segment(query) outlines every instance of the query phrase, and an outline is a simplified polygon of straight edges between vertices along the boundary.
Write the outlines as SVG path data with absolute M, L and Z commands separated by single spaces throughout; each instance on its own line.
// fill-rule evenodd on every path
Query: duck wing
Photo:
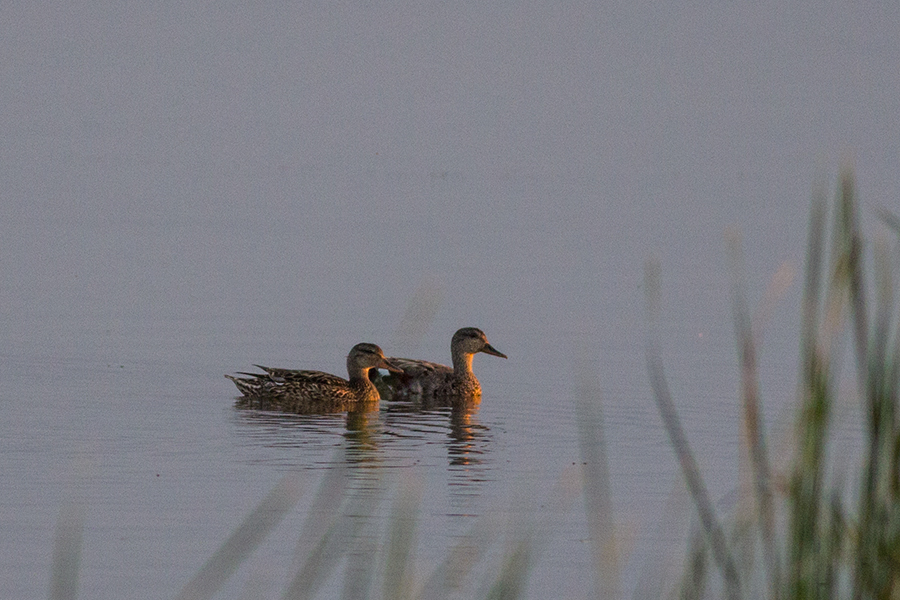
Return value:
M 254 375 L 258 378 L 269 379 L 276 383 L 284 384 L 307 385 L 329 386 L 340 387 L 346 386 L 350 383 L 345 379 L 335 375 L 319 371 L 311 370 L 298 370 L 266 367 L 261 365 L 253 365 L 266 372 L 263 374 L 248 374 Z
M 437 363 L 421 360 L 398 358 L 392 358 L 387 359 L 394 365 L 403 370 L 405 376 L 409 378 L 414 379 L 433 376 L 439 374 L 453 374 L 453 368 Z
M 272 368 L 259 365 L 254 365 L 266 372 L 262 373 L 239 372 L 239 376 L 225 375 L 228 379 L 232 380 L 240 392 L 246 396 L 256 396 L 263 395 L 276 397 L 302 394 L 310 396 L 351 397 L 353 393 L 347 380 L 337 376 L 319 371 Z

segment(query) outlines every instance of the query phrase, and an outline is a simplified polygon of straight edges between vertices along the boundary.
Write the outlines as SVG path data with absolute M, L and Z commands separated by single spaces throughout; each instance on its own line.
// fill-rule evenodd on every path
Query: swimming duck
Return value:
M 480 352 L 504 358 L 508 357 L 492 346 L 488 341 L 483 331 L 473 327 L 467 327 L 458 330 L 453 336 L 451 342 L 452 368 L 444 365 L 426 361 L 392 357 L 388 359 L 392 365 L 401 369 L 403 374 L 383 378 L 384 383 L 390 391 L 400 396 L 411 395 L 418 395 L 430 397 L 472 397 L 481 395 L 481 385 L 472 370 L 473 355 Z
M 361 404 L 376 402 L 380 399 L 379 393 L 369 378 L 369 370 L 378 368 L 400 373 L 401 369 L 385 358 L 382 349 L 375 344 L 361 343 L 353 347 L 347 357 L 348 380 L 320 371 L 273 368 L 257 365 L 265 373 L 238 373 L 247 377 L 224 375 L 232 380 L 243 396 L 238 401 L 237 406 L 244 408 L 297 413 L 340 412 L 351 410 Z

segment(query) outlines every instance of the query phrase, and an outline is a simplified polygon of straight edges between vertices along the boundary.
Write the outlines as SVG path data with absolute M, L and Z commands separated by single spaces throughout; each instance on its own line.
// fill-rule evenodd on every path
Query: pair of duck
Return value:
M 350 410 L 362 403 L 378 402 L 380 393 L 369 377 L 371 369 L 384 369 L 397 375 L 384 379 L 388 389 L 400 395 L 419 395 L 431 397 L 473 397 L 481 394 L 481 387 L 472 370 L 473 356 L 480 352 L 504 358 L 508 358 L 489 343 L 483 331 L 469 326 L 457 331 L 451 341 L 452 367 L 421 360 L 385 357 L 383 352 L 376 344 L 360 343 L 352 348 L 347 358 L 349 380 L 319 371 L 272 368 L 256 365 L 265 373 L 238 373 L 244 377 L 228 375 L 242 394 L 239 405 L 249 408 L 302 413 L 323 409 L 341 411 Z

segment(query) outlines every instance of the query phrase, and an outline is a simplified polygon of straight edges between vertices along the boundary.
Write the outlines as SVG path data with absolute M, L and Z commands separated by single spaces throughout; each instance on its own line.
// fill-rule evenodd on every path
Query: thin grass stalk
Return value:
M 829 558 L 822 566 L 821 571 L 822 582 L 821 588 L 827 591 L 829 599 L 835 597 L 839 589 L 840 581 L 839 582 L 841 560 L 846 546 L 845 541 L 848 534 L 846 523 L 845 512 L 842 505 L 839 491 L 835 489 L 831 493 L 827 503 L 823 508 L 823 523 L 821 540 L 822 548 L 822 555 Z
M 532 561 L 532 536 L 527 532 L 515 543 L 507 554 L 502 564 L 499 575 L 487 593 L 486 600 L 515 600 L 522 597 Z
M 894 231 L 898 235 L 900 235 L 900 217 L 882 207 L 877 207 L 875 212 L 879 219 L 888 227 Z
M 660 543 L 652 545 L 640 571 L 639 578 L 631 594 L 631 600 L 645 600 L 653 598 L 673 598 L 677 587 L 669 584 L 674 570 L 674 563 L 679 557 L 684 564 L 684 552 L 678 552 L 668 544 Z M 681 481 L 677 481 L 669 493 L 659 519 L 649 535 L 651 539 L 669 539 L 689 521 L 692 511 L 686 489 Z M 682 563 L 682 575 L 685 567 Z
M 892 317 L 896 322 L 896 327 L 900 327 L 900 306 L 894 294 L 894 266 L 891 262 L 889 250 L 885 244 L 881 244 L 881 260 L 876 262 L 876 275 L 880 275 L 879 316 L 876 321 L 877 335 L 883 339 L 884 350 L 880 360 L 881 376 L 877 388 L 881 396 L 885 425 L 884 441 L 879 451 L 883 462 L 879 484 L 879 497 L 884 516 L 880 532 L 882 544 L 879 554 L 879 563 L 882 567 L 883 581 L 879 588 L 885 597 L 900 598 L 900 352 L 896 349 L 900 340 L 892 327 Z M 893 345 L 891 338 L 894 332 Z
M 830 367 L 828 356 L 840 296 L 835 296 L 833 284 L 823 288 L 822 279 L 824 258 L 825 196 L 818 190 L 813 197 L 807 253 L 806 280 L 804 289 L 801 349 L 801 410 L 798 420 L 798 449 L 789 485 L 789 520 L 787 596 L 798 599 L 827 597 L 827 591 L 821 589 L 821 548 L 820 544 L 824 448 L 830 412 Z M 819 310 L 824 300 L 824 315 L 820 321 Z
M 367 535 L 361 532 L 353 542 L 353 552 L 348 553 L 341 598 L 345 600 L 357 600 L 371 597 L 376 573 L 377 562 L 375 558 L 378 554 L 378 537 L 373 534 Z
M 426 580 L 418 596 L 418 600 L 436 600 L 446 598 L 461 587 L 474 566 L 479 563 L 485 554 L 496 532 L 494 527 L 489 526 L 485 518 L 481 516 L 463 537 L 463 541 L 458 543 L 449 551 L 444 560 L 435 567 L 431 574 Z
M 582 462 L 583 483 L 582 487 L 593 554 L 596 592 L 598 598 L 617 598 L 619 594 L 618 576 L 619 572 L 618 548 L 616 544 L 608 460 L 603 432 L 603 420 L 599 386 L 587 365 L 580 365 L 578 378 L 581 382 L 577 402 L 579 445 Z
M 180 592 L 175 600 L 201 600 L 211 598 L 239 566 L 297 502 L 300 496 L 299 481 L 295 475 L 289 475 L 282 478 L 268 494 L 234 531 Z
M 846 248 L 846 275 L 848 279 L 856 352 L 857 369 L 860 376 L 867 373 L 869 345 L 868 335 L 869 327 L 867 305 L 862 264 L 863 246 L 861 234 L 859 228 L 855 195 L 855 188 L 853 172 L 846 168 L 841 174 L 838 222 L 840 233 L 839 243 Z
M 402 600 L 411 597 L 413 576 L 413 570 L 410 564 L 410 557 L 415 544 L 415 533 L 417 518 L 422 496 L 422 481 L 418 479 L 406 479 L 398 493 L 393 506 L 390 527 L 390 534 L 384 580 L 384 600 Z
M 704 597 L 707 587 L 708 555 L 708 545 L 702 529 L 695 527 L 692 534 L 687 555 L 687 563 L 684 569 L 677 596 L 678 600 L 698 600 Z
M 337 566 L 346 554 L 341 597 L 347 600 L 375 597 L 375 582 L 378 577 L 379 557 L 381 534 L 380 519 L 375 518 L 375 514 L 381 504 L 384 488 L 381 468 L 357 469 L 345 471 L 345 484 L 351 472 L 355 475 L 353 488 L 344 490 L 344 497 L 337 502 L 345 504 L 343 510 L 332 518 L 334 528 L 329 531 L 327 537 L 331 543 L 321 545 L 320 563 L 327 563 L 318 576 L 320 581 Z
M 768 577 L 770 595 L 773 600 L 779 600 L 782 586 L 780 564 L 775 537 L 775 521 L 773 501 L 771 469 L 766 447 L 764 429 L 761 417 L 761 402 L 759 394 L 756 348 L 751 320 L 744 293 L 743 268 L 739 238 L 735 234 L 729 238 L 729 254 L 731 258 L 733 278 L 733 309 L 741 374 L 741 383 L 748 447 L 754 474 L 755 489 L 758 508 L 758 521 L 763 547 L 763 559 Z
M 874 270 L 876 295 L 875 318 L 873 330 L 871 353 L 874 366 L 879 370 L 874 374 L 881 378 L 873 382 L 882 386 L 880 391 L 890 391 L 890 361 L 891 323 L 892 311 L 894 307 L 893 286 L 890 258 L 888 249 L 883 241 L 876 241 L 873 247 Z
M 875 485 L 877 499 L 888 511 L 892 513 L 892 480 L 898 475 L 894 469 L 893 449 L 898 429 L 897 398 L 897 369 L 895 365 L 896 355 L 891 355 L 891 319 L 894 308 L 892 273 L 888 250 L 884 243 L 876 243 L 874 247 L 874 257 L 877 298 L 873 338 L 871 364 L 869 372 L 873 378 L 871 388 L 873 396 L 872 404 L 879 407 L 881 439 L 877 457 L 882 463 L 879 468 L 880 474 Z
M 881 542 L 879 483 L 883 470 L 883 448 L 885 440 L 886 407 L 878 388 L 884 378 L 883 367 L 884 348 L 881 343 L 884 338 L 878 331 L 877 325 L 873 328 L 874 338 L 869 339 L 868 307 L 866 302 L 862 264 L 862 243 L 858 229 L 852 172 L 842 172 L 838 222 L 841 228 L 842 240 L 848 247 L 847 273 L 850 295 L 851 314 L 854 326 L 855 350 L 858 377 L 864 400 L 864 408 L 867 418 L 868 451 L 865 463 L 863 485 L 860 496 L 860 508 L 856 557 L 854 595 L 859 599 L 879 588 L 878 550 Z
M 900 562 L 894 558 L 900 553 L 896 548 L 900 543 L 900 495 L 895 494 L 899 452 L 897 410 L 898 395 L 896 375 L 898 356 L 889 354 L 891 319 L 893 304 L 891 271 L 886 247 L 882 244 L 875 244 L 876 314 L 867 355 L 866 370 L 859 375 L 865 378 L 865 396 L 868 421 L 869 453 L 866 462 L 865 483 L 862 492 L 856 571 L 856 593 L 858 598 L 865 594 L 876 598 L 891 597 L 892 589 L 900 589 L 900 576 L 896 575 Z
M 430 279 L 426 279 L 418 287 L 411 297 L 410 297 L 395 334 L 392 347 L 405 348 L 409 351 L 414 350 L 420 343 L 434 319 L 442 302 L 442 289 L 439 283 Z
M 307 575 L 311 577 L 314 571 L 312 563 L 317 549 L 321 547 L 324 538 L 335 520 L 345 495 L 349 478 L 349 470 L 345 462 L 341 458 L 340 454 L 337 450 L 334 454 L 334 468 L 326 470 L 323 478 L 319 484 L 315 497 L 304 521 L 298 541 L 294 551 L 293 570 L 296 579 L 305 567 Z M 300 585 L 297 581 L 293 580 L 291 586 Z
M 841 175 L 837 223 L 840 230 L 840 243 L 846 250 L 846 275 L 850 297 L 851 316 L 853 324 L 857 372 L 863 392 L 863 397 L 871 401 L 875 392 L 873 388 L 879 377 L 877 370 L 881 363 L 879 359 L 884 355 L 879 343 L 877 327 L 871 330 L 876 334 L 876 340 L 871 340 L 864 276 L 862 261 L 863 245 L 859 229 L 853 175 L 851 171 L 845 170 Z
M 49 599 L 54 600 L 74 600 L 77 596 L 85 515 L 84 507 L 73 502 L 67 502 L 62 507 L 57 522 L 54 535 L 54 543 L 50 582 Z
M 894 322 L 893 337 L 890 354 L 886 360 L 889 370 L 887 377 L 890 401 L 894 411 L 892 438 L 893 443 L 890 453 L 889 477 L 890 505 L 893 509 L 891 516 L 886 561 L 893 574 L 893 578 L 890 583 L 890 598 L 900 598 L 900 301 L 896 301 L 896 296 L 892 296 L 892 309 Z M 890 273 L 900 276 L 900 243 L 895 243 L 894 261 L 886 266 Z M 900 224 L 894 228 L 900 242 Z M 900 219 L 894 216 L 895 225 L 900 223 Z M 891 289 L 895 289 L 892 282 Z
M 892 496 L 900 502 L 900 301 L 892 301 L 894 317 L 893 341 L 887 363 L 890 369 L 889 376 L 889 386 L 892 405 L 895 409 L 893 436 L 894 443 L 892 451 L 893 460 L 890 471 L 893 477 L 891 481 L 891 488 Z M 893 215 L 889 215 L 894 221 L 894 230 L 898 237 L 898 243 L 895 243 L 894 262 L 887 265 L 890 271 L 900 276 L 900 218 Z M 898 572 L 900 572 L 900 544 L 898 544 L 897 557 Z M 890 289 L 894 289 L 893 284 Z
M 722 506 L 720 510 L 728 510 L 730 514 L 728 519 L 723 523 L 730 551 L 734 559 L 743 588 L 746 597 L 753 598 L 759 595 L 768 598 L 767 583 L 768 573 L 765 569 L 765 564 L 760 560 L 759 539 L 759 524 L 752 487 L 740 486 L 733 492 L 736 497 L 729 507 Z
M 861 492 L 857 551 L 855 596 L 860 599 L 866 592 L 874 592 L 878 586 L 878 549 L 881 544 L 880 505 L 879 483 L 883 472 L 883 448 L 885 441 L 886 408 L 878 388 L 883 378 L 883 350 L 881 346 L 877 326 L 873 328 L 874 338 L 870 338 L 868 313 L 862 264 L 862 243 L 859 231 L 852 172 L 846 170 L 841 174 L 840 193 L 838 200 L 839 211 L 837 222 L 841 232 L 841 243 L 847 248 L 846 273 L 850 295 L 851 316 L 853 324 L 857 373 L 867 417 L 868 454 L 865 463 L 863 488 Z
M 801 327 L 801 366 L 807 373 L 812 367 L 815 357 L 817 334 L 819 327 L 819 306 L 822 294 L 821 288 L 824 248 L 825 243 L 824 236 L 826 213 L 826 208 L 823 191 L 818 187 L 814 192 L 811 208 L 809 234 L 807 245 L 804 290 L 802 304 Z M 805 377 L 801 376 L 801 381 L 806 381 Z
M 729 598 L 737 599 L 742 596 L 740 577 L 733 558 L 728 548 L 727 541 L 688 443 L 673 403 L 664 373 L 659 347 L 655 336 L 651 333 L 647 348 L 647 364 L 650 381 L 656 403 L 677 458 L 680 464 L 685 481 L 693 499 L 704 531 L 709 541 L 713 557 L 723 577 Z M 645 286 L 651 318 L 651 323 L 655 323 L 660 300 L 659 267 L 657 263 L 649 263 L 645 272 Z

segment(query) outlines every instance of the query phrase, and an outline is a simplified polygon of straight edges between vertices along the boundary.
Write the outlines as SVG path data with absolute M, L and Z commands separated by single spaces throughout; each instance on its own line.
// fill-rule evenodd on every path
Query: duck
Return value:
M 359 343 L 352 348 L 347 357 L 348 379 L 320 371 L 273 368 L 255 364 L 263 373 L 238 372 L 240 376 L 226 375 L 243 395 L 237 402 L 238 408 L 251 408 L 268 411 L 277 411 L 304 414 L 323 412 L 343 412 L 353 410 L 362 405 L 377 403 L 380 399 L 380 394 L 369 378 L 369 371 L 373 369 L 384 369 L 391 372 L 402 373 L 401 369 L 388 360 L 379 346 L 369 343 Z
M 481 396 L 482 390 L 481 386 L 472 369 L 473 356 L 479 352 L 506 359 L 508 357 L 491 345 L 483 331 L 475 327 L 464 327 L 454 333 L 451 342 L 452 367 L 428 361 L 391 357 L 387 359 L 392 365 L 402 370 L 399 374 L 380 378 L 380 383 L 387 388 L 388 393 L 401 397 L 408 396 L 419 396 L 429 398 L 468 398 Z

